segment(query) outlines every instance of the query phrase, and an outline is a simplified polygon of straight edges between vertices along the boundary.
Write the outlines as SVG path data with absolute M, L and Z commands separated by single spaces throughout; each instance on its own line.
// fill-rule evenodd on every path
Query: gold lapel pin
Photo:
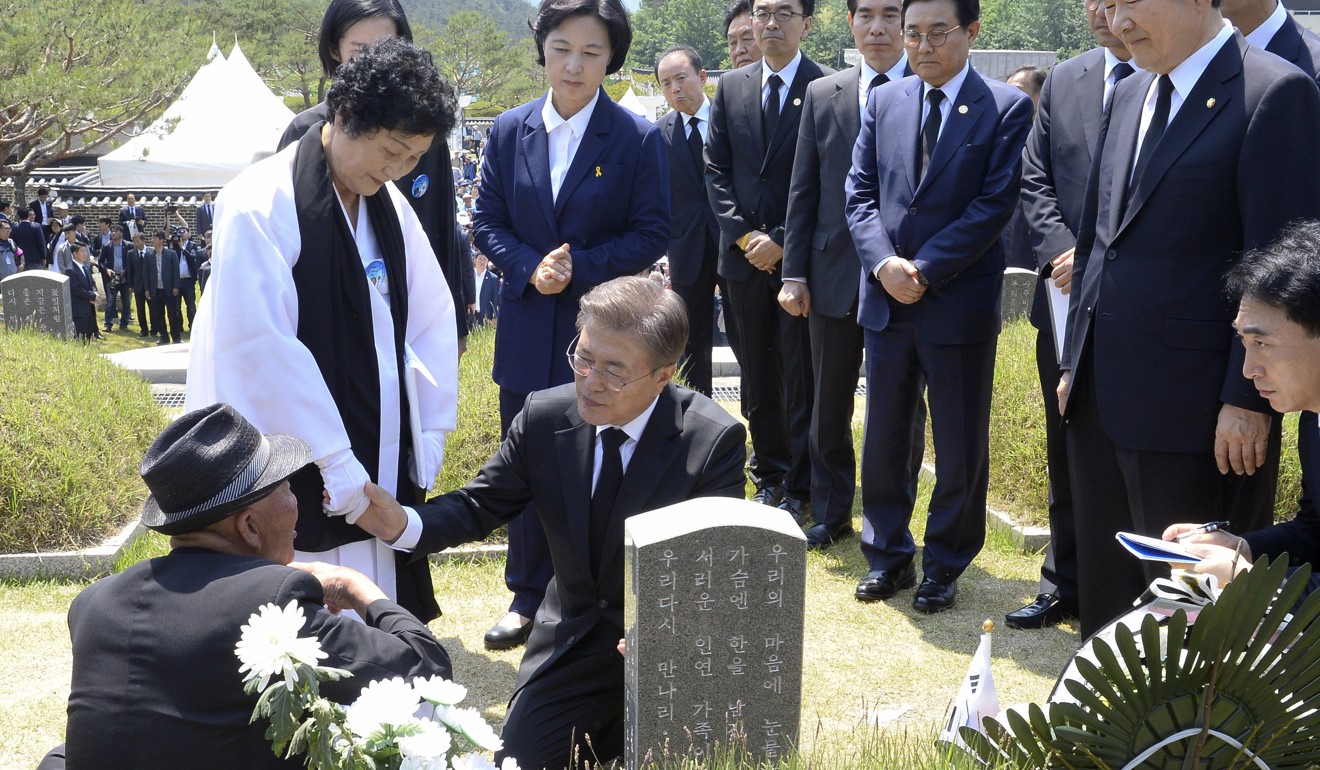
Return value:
M 1215 98 L 1212 97 L 1206 100 L 1206 108 L 1212 108 L 1215 106 L 1216 102 Z
M 596 166 L 595 171 L 595 176 L 598 178 L 602 177 L 602 170 L 600 166 Z
M 793 102 L 794 107 L 795 106 L 799 106 L 803 103 L 802 102 L 801 98 L 795 98 Z
M 965 105 L 960 105 L 958 109 L 959 114 L 964 114 L 964 115 L 968 113 L 968 107 Z

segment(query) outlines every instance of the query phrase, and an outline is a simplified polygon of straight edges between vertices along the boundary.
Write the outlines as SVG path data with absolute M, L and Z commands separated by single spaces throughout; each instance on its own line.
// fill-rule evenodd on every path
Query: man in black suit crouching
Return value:
M 187 414 L 165 430 L 150 447 L 140 469 L 151 495 L 141 512 L 144 525 L 171 538 L 171 552 L 94 583 L 74 599 L 68 615 L 73 657 L 66 744 L 50 752 L 39 769 L 94 768 L 101 770 L 162 770 L 186 765 L 264 770 L 292 766 L 273 752 L 263 723 L 249 723 L 258 696 L 246 694 L 234 650 L 248 617 L 268 602 L 283 607 L 296 602 L 306 619 L 299 636 L 316 636 L 328 657 L 319 664 L 351 671 L 352 677 L 319 685 L 321 694 L 340 703 L 351 702 L 368 682 L 378 678 L 452 676 L 448 655 L 426 626 L 389 599 L 364 576 L 352 569 L 317 563 L 291 566 L 297 506 L 286 479 L 310 460 L 308 446 L 295 437 L 261 434 L 230 405 L 218 404 Z M 324 605 L 354 609 L 365 623 L 333 615 Z
M 367 485 L 372 504 L 358 525 L 398 548 L 411 546 L 416 559 L 454 545 L 480 539 L 534 503 L 548 538 L 554 576 L 538 609 L 502 734 L 504 746 L 496 761 L 511 755 L 523 768 L 575 768 L 595 758 L 605 764 L 623 752 L 624 661 L 615 647 L 623 634 L 623 524 L 628 516 L 699 497 L 743 495 L 744 427 L 707 397 L 671 383 L 689 331 L 682 299 L 644 277 L 622 277 L 600 285 L 581 298 L 577 340 L 568 352 L 575 382 L 531 394 L 512 424 L 498 452 L 467 486 L 412 509 L 403 509 L 375 485 Z

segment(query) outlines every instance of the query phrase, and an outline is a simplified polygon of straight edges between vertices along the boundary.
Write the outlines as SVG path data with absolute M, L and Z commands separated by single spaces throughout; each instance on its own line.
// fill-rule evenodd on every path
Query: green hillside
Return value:
M 523 0 L 400 0 L 411 23 L 423 25 L 434 30 L 442 30 L 451 16 L 462 10 L 474 10 L 494 19 L 498 29 L 509 35 L 510 39 L 515 40 L 530 36 L 528 21 L 534 11 L 534 7 Z

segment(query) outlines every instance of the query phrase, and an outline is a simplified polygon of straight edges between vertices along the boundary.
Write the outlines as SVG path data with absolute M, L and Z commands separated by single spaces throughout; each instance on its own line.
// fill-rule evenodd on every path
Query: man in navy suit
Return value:
M 1138 70 L 1131 64 L 1131 54 L 1108 27 L 1099 0 L 1088 0 L 1084 10 L 1097 47 L 1053 67 L 1042 89 L 1036 119 L 1023 156 L 1021 201 L 1040 278 L 1029 319 L 1037 331 L 1036 358 L 1046 415 L 1046 448 L 1051 538 L 1041 569 L 1039 590 L 1035 600 L 1005 617 L 1008 625 L 1015 628 L 1038 628 L 1077 614 L 1077 565 L 1071 489 L 1063 427 L 1058 411 L 1059 352 L 1052 318 L 1049 281 L 1065 294 L 1071 290 L 1073 259 L 1093 149 L 1102 127 L 1104 114 L 1118 83 Z M 1066 298 L 1056 292 L 1053 302 L 1066 304 Z
M 846 221 L 844 187 L 852 162 L 852 151 L 861 123 L 861 112 L 873 87 L 911 75 L 903 49 L 900 0 L 848 0 L 848 19 L 863 60 L 857 67 L 814 81 L 807 87 L 789 195 L 784 244 L 783 283 L 777 300 L 787 313 L 808 318 L 814 389 L 810 433 L 811 479 L 811 508 L 815 523 L 806 532 L 808 547 L 822 548 L 851 533 L 856 471 L 851 427 L 859 369 L 862 363 L 863 335 L 856 316 L 859 281 L 858 258 Z
M 1320 216 L 1320 148 L 1313 142 L 1314 126 L 1320 125 L 1320 93 L 1311 77 L 1275 56 L 1252 47 L 1224 23 L 1216 0 L 1144 0 L 1140 4 L 1105 0 L 1106 19 L 1146 74 L 1129 78 L 1118 86 L 1092 169 L 1075 256 L 1067 339 L 1061 362 L 1060 403 L 1065 416 L 1077 535 L 1081 631 L 1089 635 L 1126 609 L 1159 571 L 1144 569 L 1115 543 L 1116 530 L 1157 536 L 1173 521 L 1227 518 L 1223 473 L 1260 473 L 1267 450 L 1271 410 L 1242 375 L 1242 349 L 1233 341 L 1233 308 L 1223 292 L 1223 274 L 1243 251 L 1266 245 L 1292 220 Z
M 735 317 L 741 348 L 739 361 L 746 390 L 743 407 L 748 419 L 754 455 L 750 472 L 757 489 L 755 501 L 784 508 L 801 521 L 810 497 L 809 433 L 812 387 L 809 337 L 805 319 L 788 315 L 778 304 L 789 188 L 805 89 L 810 82 L 831 73 L 803 55 L 799 46 L 812 27 L 813 0 L 755 0 L 752 11 L 753 28 L 763 59 L 723 75 L 714 100 L 706 149 L 706 181 L 720 229 L 718 272 L 727 282 L 726 310 Z
M 95 331 L 95 306 L 98 296 L 88 261 L 88 245 L 75 241 L 71 247 L 73 264 L 64 271 L 70 280 L 69 285 L 72 302 L 72 317 L 77 338 L 90 341 Z
M 469 319 L 469 327 L 481 326 L 497 317 L 498 309 L 498 292 L 500 280 L 489 268 L 489 260 L 479 252 L 472 258 L 475 290 L 475 299 Z
M 1320 37 L 1296 21 L 1278 0 L 1222 0 L 1221 12 L 1240 32 L 1249 44 L 1261 48 L 1290 62 L 1309 75 L 1320 80 Z
M 196 207 L 195 220 L 195 231 L 199 236 L 203 236 L 211 231 L 214 220 L 214 204 L 212 200 L 212 193 L 208 191 L 203 193 L 202 199 L 202 203 Z
M 712 354 L 717 255 L 719 227 L 708 199 L 705 181 L 704 142 L 710 126 L 710 102 L 702 91 L 707 79 L 700 55 L 689 45 L 674 47 L 662 53 L 656 64 L 656 78 L 672 111 L 656 121 L 666 144 L 669 170 L 671 205 L 670 238 L 667 251 L 671 285 L 687 305 L 690 330 L 682 371 L 690 388 L 708 396 L 712 393 Z
M 146 218 L 144 206 L 138 204 L 134 195 L 130 192 L 126 197 L 126 203 L 120 210 L 118 217 L 119 224 L 127 228 L 131 235 L 142 233 L 146 235 L 144 231 Z
M 50 221 L 55 215 L 53 204 L 49 201 L 50 187 L 40 186 L 37 192 L 37 198 L 29 203 L 29 210 L 35 213 L 37 223 L 42 229 L 44 238 L 48 243 L 52 236 Z
M 152 330 L 161 336 L 157 345 L 167 345 L 172 341 L 177 344 L 181 341 L 181 315 L 179 303 L 179 257 L 175 251 L 165 247 L 165 232 L 158 231 L 152 235 L 152 246 L 143 255 L 145 286 L 145 295 L 150 307 Z
M 864 531 L 861 545 L 871 571 L 857 584 L 856 597 L 864 602 L 885 599 L 915 583 L 915 546 L 908 525 L 915 505 L 920 435 L 915 429 L 922 391 L 926 390 L 933 431 L 937 479 L 928 514 L 922 568 L 925 575 L 912 604 L 920 612 L 939 612 L 955 605 L 957 579 L 983 546 L 989 461 L 988 448 L 989 415 L 1004 262 L 1000 235 L 1018 201 L 1021 153 L 1034 111 L 1030 98 L 1012 86 L 983 78 L 969 65 L 968 53 L 980 30 L 978 0 L 904 0 L 903 35 L 916 76 L 878 87 L 871 95 L 856 146 L 847 185 L 847 217 L 864 275 L 857 317 L 864 329 L 868 388 L 867 418 L 862 461 Z
M 46 242 L 35 211 L 29 209 L 24 212 L 25 218 L 14 228 L 12 236 L 16 246 L 23 251 L 22 264 L 22 270 L 44 269 L 48 263 L 48 258 Z

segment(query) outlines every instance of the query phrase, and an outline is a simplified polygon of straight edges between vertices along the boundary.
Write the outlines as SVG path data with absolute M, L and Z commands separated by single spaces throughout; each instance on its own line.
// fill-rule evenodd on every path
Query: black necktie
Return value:
M 928 167 L 939 137 L 942 118 L 940 110 L 940 105 L 946 96 L 938 89 L 932 89 L 927 95 L 930 104 L 929 113 L 922 130 L 920 163 L 918 169 L 918 179 L 922 176 Z
M 772 74 L 766 81 L 769 88 L 769 94 L 763 112 L 763 128 L 767 147 L 774 136 L 780 113 L 780 100 L 779 89 L 783 80 L 776 74 Z
M 698 126 L 700 121 L 696 116 L 691 116 L 688 121 L 689 131 L 687 139 L 688 146 L 699 178 L 704 176 L 703 144 Z
M 889 77 L 885 74 L 881 73 L 872 78 L 867 88 L 867 96 L 869 97 L 870 92 L 878 86 L 889 82 Z
M 1111 71 L 1113 81 L 1113 85 L 1109 88 L 1108 93 L 1104 99 L 1103 112 L 1107 114 L 1110 110 L 1118 85 L 1124 79 L 1134 73 L 1134 68 L 1128 62 L 1118 62 Z
M 1129 199 L 1140 182 L 1146 167 L 1169 122 L 1173 85 L 1168 75 L 1162 75 L 1158 78 L 1156 104 L 1134 168 L 1129 187 Z
M 590 556 L 593 569 L 599 575 L 607 532 L 624 473 L 620 448 L 628 436 L 622 429 L 608 428 L 601 432 L 602 452 L 601 468 L 591 500 L 590 513 Z

